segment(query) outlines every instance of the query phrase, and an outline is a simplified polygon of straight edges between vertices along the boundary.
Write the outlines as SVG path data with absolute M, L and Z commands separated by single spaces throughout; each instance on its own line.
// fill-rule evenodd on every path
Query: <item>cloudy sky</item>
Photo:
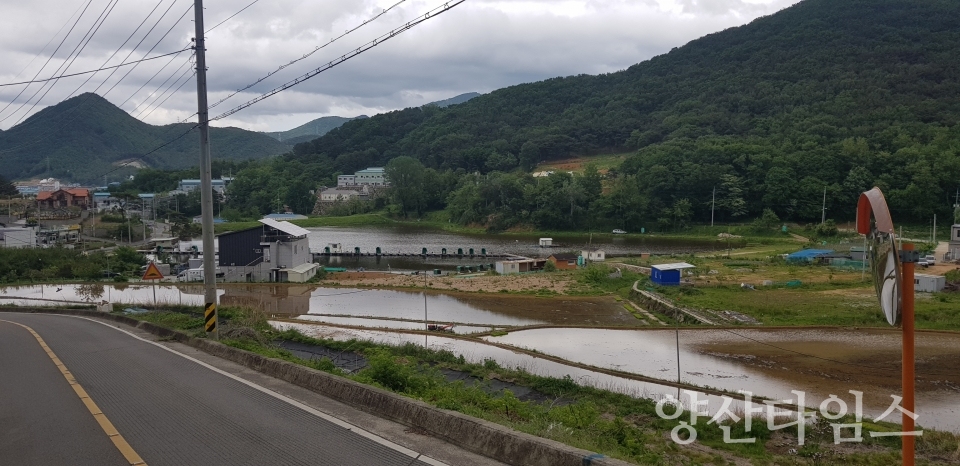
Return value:
M 506 86 L 560 76 L 613 72 L 661 54 L 700 36 L 745 23 L 794 4 L 797 0 L 469 0 L 311 79 L 215 123 L 262 131 L 286 130 L 320 116 L 374 114 L 440 100 L 471 91 L 484 93 Z M 205 0 L 209 101 L 213 104 L 357 26 L 363 26 L 211 109 L 213 117 L 337 58 L 443 4 L 440 0 L 260 0 L 214 29 L 210 29 L 254 0 Z M 0 83 L 14 83 L 91 70 L 188 48 L 194 30 L 192 0 L 0 0 Z M 38 84 L 0 86 L 0 128 L 5 130 L 43 108 L 82 92 L 95 92 L 148 123 L 165 124 L 188 118 L 196 111 L 196 89 L 189 52 L 102 72 Z

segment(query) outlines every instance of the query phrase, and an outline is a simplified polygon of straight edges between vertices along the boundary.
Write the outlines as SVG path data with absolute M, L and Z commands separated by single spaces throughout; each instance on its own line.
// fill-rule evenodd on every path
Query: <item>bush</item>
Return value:
M 555 263 L 551 261 L 547 261 L 544 265 L 543 269 L 545 273 L 546 272 L 556 272 L 557 270 Z
M 832 219 L 828 219 L 823 223 L 818 225 L 813 229 L 817 236 L 824 237 L 831 237 L 839 235 L 839 231 L 834 220 Z

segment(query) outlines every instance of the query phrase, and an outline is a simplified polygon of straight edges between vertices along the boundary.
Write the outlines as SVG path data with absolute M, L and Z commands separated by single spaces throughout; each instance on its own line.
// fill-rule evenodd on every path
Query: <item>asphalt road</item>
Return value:
M 152 343 L 94 321 L 65 316 L 23 314 L 0 312 L 0 463 L 21 465 L 58 464 L 102 466 L 131 464 L 99 422 L 65 377 L 73 377 L 136 454 L 148 465 L 385 465 L 420 466 L 440 463 L 377 436 L 323 414 L 303 404 Z M 9 322 L 19 323 L 33 328 L 64 366 L 59 368 L 29 330 Z

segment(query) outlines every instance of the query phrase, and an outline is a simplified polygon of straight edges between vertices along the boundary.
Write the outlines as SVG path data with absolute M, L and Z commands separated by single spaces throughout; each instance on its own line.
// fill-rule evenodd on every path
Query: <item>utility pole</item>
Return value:
M 823 197 L 822 212 L 822 219 L 821 224 L 825 224 L 825 205 L 826 191 L 826 187 L 824 187 Z
M 217 297 L 215 261 L 211 164 L 205 56 L 205 45 L 202 0 L 194 0 L 195 24 L 195 48 L 197 72 L 198 124 L 200 136 L 201 211 L 205 301 L 204 316 L 204 326 L 206 333 L 218 340 Z
M 936 214 L 934 214 L 933 219 L 933 223 L 932 240 L 934 247 L 935 249 L 937 245 L 936 238 Z
M 710 203 L 710 226 L 713 226 L 713 208 L 717 206 L 717 188 L 715 185 L 713 188 L 713 199 Z

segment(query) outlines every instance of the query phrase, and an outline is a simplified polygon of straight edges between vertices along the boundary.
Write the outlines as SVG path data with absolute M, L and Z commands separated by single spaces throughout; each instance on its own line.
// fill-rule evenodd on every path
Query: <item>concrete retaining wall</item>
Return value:
M 618 466 L 631 464 L 554 441 L 516 431 L 500 425 L 452 411 L 444 410 L 410 398 L 317 370 L 227 346 L 215 341 L 190 337 L 183 333 L 124 316 L 85 310 L 10 308 L 12 312 L 63 314 L 104 319 L 136 327 L 158 336 L 175 340 L 211 354 L 307 389 L 379 416 L 410 426 L 425 430 L 431 435 L 479 454 L 513 465 L 550 466 Z

